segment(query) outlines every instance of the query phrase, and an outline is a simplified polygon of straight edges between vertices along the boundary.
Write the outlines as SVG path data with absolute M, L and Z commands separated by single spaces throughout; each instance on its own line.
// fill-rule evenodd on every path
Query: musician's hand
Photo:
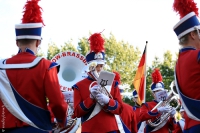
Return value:
M 91 99 L 94 99 L 94 96 L 95 98 L 98 93 L 99 86 L 98 85 L 94 85 L 90 90 L 91 93 L 90 96 Z
M 166 113 L 170 111 L 170 107 L 169 106 L 166 106 L 162 107 L 158 107 L 157 109 L 159 113 Z
M 176 113 L 176 111 L 174 107 L 171 111 L 170 116 L 170 117 L 174 117 L 174 116 Z
M 109 97 L 102 93 L 98 94 L 97 93 L 96 97 L 98 101 L 99 102 L 104 104 L 108 104 L 108 103 L 110 99 Z

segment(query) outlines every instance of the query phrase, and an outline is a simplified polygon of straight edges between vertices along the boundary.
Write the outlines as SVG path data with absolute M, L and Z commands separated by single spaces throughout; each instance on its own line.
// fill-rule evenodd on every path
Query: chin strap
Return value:
M 91 73 L 96 80 L 98 80 L 99 76 L 99 75 L 96 70 L 92 70 L 94 71 L 91 71 Z

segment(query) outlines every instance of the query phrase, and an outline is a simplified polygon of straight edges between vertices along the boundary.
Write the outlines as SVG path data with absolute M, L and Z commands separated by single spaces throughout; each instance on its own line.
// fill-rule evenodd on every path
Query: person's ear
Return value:
M 195 39 L 196 34 L 193 30 L 191 33 L 190 31 L 190 35 L 193 40 Z
M 18 43 L 17 39 L 16 41 L 16 45 L 19 46 Z
M 40 45 L 41 41 L 39 40 L 37 40 L 36 43 L 36 47 L 38 47 Z

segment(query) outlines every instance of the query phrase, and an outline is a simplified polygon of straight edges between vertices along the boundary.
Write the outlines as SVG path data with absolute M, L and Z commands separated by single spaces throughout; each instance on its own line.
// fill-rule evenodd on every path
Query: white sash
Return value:
M 17 118 L 22 121 L 36 128 L 46 131 L 48 131 L 48 129 L 43 129 L 39 127 L 26 116 L 20 107 L 16 99 L 15 95 L 13 91 L 12 84 L 10 84 L 10 82 L 6 74 L 6 71 L 1 69 L 24 68 L 29 68 L 34 66 L 37 65 L 42 58 L 38 57 L 31 63 L 20 64 L 0 64 L 0 96 L 0 97 L 4 105 L 8 110 L 11 114 L 12 114 Z M 3 63 L 2 60 L 0 61 Z
M 3 60 L 0 60 L 0 69 L 9 69 L 24 68 L 29 68 L 33 67 L 39 63 L 39 61 L 43 58 L 39 57 L 37 57 L 32 61 L 34 62 L 29 63 L 15 64 L 3 64 Z
M 182 105 L 185 111 L 189 118 L 194 119 L 192 120 L 200 121 L 200 119 L 199 119 L 191 113 L 189 109 L 187 107 L 182 98 L 181 93 L 180 95 L 181 92 L 179 88 L 179 86 L 177 80 L 176 73 L 176 69 L 174 69 L 174 70 L 175 84 L 180 98 Z M 193 100 L 195 99 L 189 98 Z M 176 68 L 176 67 L 175 66 L 175 68 Z
M 86 121 L 90 120 L 92 118 L 96 115 L 101 111 L 101 106 L 98 104 L 96 104 L 92 112 L 89 117 Z
M 182 130 L 183 131 L 184 131 L 185 121 L 185 119 L 180 119 L 179 122 L 180 126 Z
M 123 125 L 120 119 L 119 115 L 115 115 L 115 117 L 118 127 L 118 131 L 119 129 L 120 133 L 125 133 L 124 128 L 123 130 Z
M 146 121 L 143 121 L 140 126 L 138 130 L 138 133 L 144 133 L 144 129 L 146 125 Z
M 0 70 L 0 96 L 2 101 L 4 105 L 15 117 L 24 122 L 36 128 L 38 128 L 35 124 L 30 121 L 22 111 L 17 102 L 15 98 L 14 94 L 10 85 L 9 80 L 7 77 L 5 70 Z

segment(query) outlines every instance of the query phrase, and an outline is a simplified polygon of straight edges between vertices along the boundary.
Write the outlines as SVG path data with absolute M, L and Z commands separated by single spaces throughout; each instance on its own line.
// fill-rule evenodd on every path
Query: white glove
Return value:
M 175 108 L 173 108 L 170 113 L 170 117 L 175 117 L 173 116 L 177 113 L 176 112 Z
M 94 96 L 95 98 L 98 93 L 99 87 L 98 85 L 94 85 L 90 90 L 90 94 L 91 92 L 90 97 L 92 99 L 94 99 Z
M 157 108 L 158 112 L 161 113 L 166 113 L 170 111 L 170 107 L 168 106 L 164 107 L 161 107 Z
M 110 99 L 109 97 L 102 93 L 98 94 L 97 93 L 96 97 L 99 103 L 103 104 L 101 105 L 107 104 L 108 104 L 108 103 Z

